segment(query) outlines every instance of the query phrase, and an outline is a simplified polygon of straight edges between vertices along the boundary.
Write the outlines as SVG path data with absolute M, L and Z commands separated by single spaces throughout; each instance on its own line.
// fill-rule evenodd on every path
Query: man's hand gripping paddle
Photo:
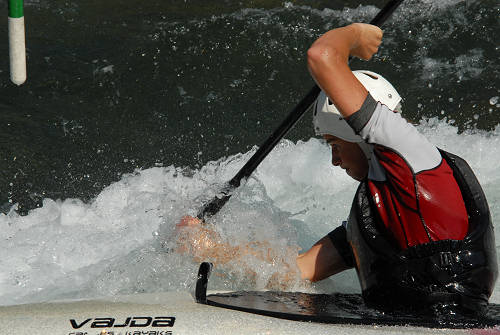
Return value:
M 198 219 L 203 220 L 216 214 L 230 198 L 234 190 L 241 185 L 242 180 L 246 180 L 255 170 L 263 160 L 277 144 L 300 119 L 314 102 L 320 92 L 320 89 L 316 84 L 298 104 L 281 124 L 261 146 L 249 160 L 229 182 L 225 184 L 221 192 L 210 201 L 204 204 L 197 215 Z M 370 23 L 380 27 L 391 15 L 404 0 L 391 0 L 384 6 Z

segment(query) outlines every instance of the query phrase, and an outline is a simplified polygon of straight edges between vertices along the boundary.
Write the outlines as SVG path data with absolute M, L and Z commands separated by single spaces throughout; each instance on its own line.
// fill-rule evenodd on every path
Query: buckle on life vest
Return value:
M 439 254 L 440 266 L 443 268 L 450 268 L 452 264 L 453 258 L 451 252 L 447 251 L 449 252 L 440 252 Z

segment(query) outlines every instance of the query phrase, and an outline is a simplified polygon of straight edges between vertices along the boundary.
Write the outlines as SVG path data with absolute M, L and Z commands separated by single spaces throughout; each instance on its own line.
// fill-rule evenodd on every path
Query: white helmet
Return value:
M 314 128 L 317 135 L 324 135 L 329 134 L 340 138 L 346 141 L 358 143 L 363 141 L 361 137 L 355 133 L 351 127 L 349 126 L 333 103 L 331 102 L 322 90 L 315 102 L 313 122 Z M 373 72 L 365 70 L 357 70 L 352 72 L 375 100 L 384 104 L 391 110 L 395 110 L 401 100 L 400 96 L 391 84 L 383 77 Z

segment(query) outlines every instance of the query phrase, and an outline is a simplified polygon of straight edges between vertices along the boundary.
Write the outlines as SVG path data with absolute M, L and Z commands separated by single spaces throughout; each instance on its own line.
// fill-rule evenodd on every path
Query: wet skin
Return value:
M 366 177 L 368 172 L 368 162 L 364 153 L 361 149 L 358 144 L 345 141 L 337 137 L 330 135 L 324 135 L 323 137 L 331 147 L 332 157 L 332 163 L 334 166 L 338 166 L 345 170 L 348 175 L 354 179 L 360 181 Z

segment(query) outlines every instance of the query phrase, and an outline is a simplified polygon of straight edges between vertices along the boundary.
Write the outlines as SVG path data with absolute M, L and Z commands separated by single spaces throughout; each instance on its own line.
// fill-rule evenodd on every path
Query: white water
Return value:
M 104 189 L 90 204 L 76 199 L 57 200 L 45 199 L 43 207 L 32 211 L 26 216 L 19 216 L 12 210 L 8 215 L 0 214 L 0 254 L 0 303 L 5 305 L 62 298 L 104 296 L 137 292 L 184 291 L 189 289 L 194 280 L 198 265 L 188 256 L 175 253 L 175 225 L 184 214 L 194 215 L 204 200 L 211 198 L 218 185 L 230 179 L 251 155 L 254 151 L 211 162 L 196 172 L 173 167 L 157 167 L 122 176 L 121 180 Z M 338 225 L 347 216 L 357 184 L 341 170 L 331 167 L 329 149 L 315 138 L 305 142 L 292 143 L 285 140 L 274 150 L 244 187 L 239 189 L 219 214 L 213 218 L 218 232 L 234 245 L 250 241 L 269 241 L 276 250 L 284 250 L 286 246 L 306 248 Z M 441 148 L 463 156 L 473 168 L 486 193 L 496 228 L 500 219 L 500 175 L 497 170 L 500 165 L 500 126 L 495 131 L 457 134 L 457 129 L 443 121 L 429 120 L 420 124 L 419 129 Z M 246 281 L 243 271 L 230 265 L 218 270 L 219 274 L 230 273 L 224 277 L 214 276 L 209 289 L 262 289 L 272 272 L 283 270 L 279 265 L 269 265 L 249 258 L 248 266 L 259 274 L 255 282 Z M 359 290 L 354 271 L 351 271 L 309 288 L 295 286 L 301 289 L 324 292 Z M 492 301 L 500 301 L 498 285 Z M 292 255 L 287 255 L 286 261 L 293 262 Z

